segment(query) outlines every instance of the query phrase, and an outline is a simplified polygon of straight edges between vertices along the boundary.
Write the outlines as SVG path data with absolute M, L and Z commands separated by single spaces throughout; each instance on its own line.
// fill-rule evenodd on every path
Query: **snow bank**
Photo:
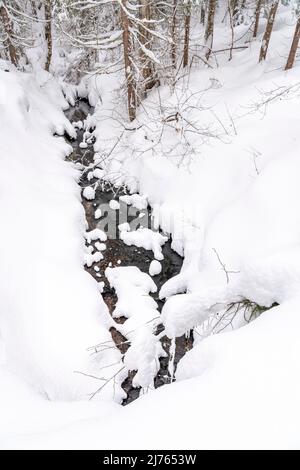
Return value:
M 99 387 L 99 381 L 75 372 L 90 373 L 119 361 L 121 355 L 115 350 L 110 350 L 91 357 L 88 347 L 111 339 L 108 329 L 111 319 L 98 291 L 97 284 L 83 269 L 85 220 L 77 181 L 79 174 L 71 164 L 63 161 L 71 149 L 62 138 L 53 137 L 52 133 L 61 134 L 67 132 L 75 137 L 75 131 L 62 112 L 62 108 L 68 107 L 60 88 L 49 74 L 39 76 L 36 80 L 32 75 L 0 71 L 0 155 L 1 163 L 0 186 L 0 210 L 3 227 L 0 234 L 0 295 L 1 301 L 0 324 L 0 335 L 3 346 L 1 361 L 6 368 L 24 380 L 45 397 L 51 400 L 85 399 Z M 119 388 L 108 385 L 100 396 L 106 399 L 121 399 Z M 116 366 L 106 369 L 105 373 L 108 378 L 114 373 Z M 1 401 L 1 421 L 7 404 Z

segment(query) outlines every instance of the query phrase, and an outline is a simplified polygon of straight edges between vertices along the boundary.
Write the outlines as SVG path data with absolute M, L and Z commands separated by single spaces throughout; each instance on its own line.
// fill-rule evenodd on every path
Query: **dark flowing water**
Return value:
M 103 293 L 103 298 L 108 307 L 111 315 L 115 307 L 117 300 L 116 292 L 110 286 L 105 276 L 105 269 L 109 266 L 113 267 L 120 266 L 136 266 L 142 271 L 148 273 L 150 263 L 154 259 L 153 252 L 133 246 L 128 246 L 120 239 L 118 229 L 114 236 L 110 238 L 108 233 L 108 239 L 105 243 L 107 248 L 102 253 L 104 258 L 99 262 L 86 269 L 97 281 L 104 281 L 105 285 Z M 89 201 L 83 198 L 83 203 L 89 228 L 90 231 L 95 228 L 105 220 L 104 231 L 108 230 L 110 222 L 107 217 L 108 213 L 103 212 L 101 219 L 95 220 L 95 210 L 100 206 L 107 206 L 111 200 L 117 199 L 120 195 L 125 194 L 126 188 L 116 188 L 100 182 L 99 186 L 96 190 L 95 200 Z M 161 263 L 163 268 L 160 274 L 153 277 L 159 292 L 162 285 L 169 279 L 179 273 L 182 265 L 182 259 L 177 253 L 172 251 L 170 239 L 162 248 L 164 259 Z M 67 160 L 81 164 L 85 167 L 93 163 L 94 152 L 92 142 L 85 150 L 80 147 L 83 135 L 83 130 L 77 130 L 77 140 L 69 140 L 74 150 Z M 168 371 L 170 340 L 166 337 L 161 340 L 168 357 L 160 359 L 160 369 L 155 380 L 155 388 L 170 382 L 171 378 Z M 93 109 L 86 101 L 80 100 L 65 113 L 71 122 L 83 121 L 88 115 L 93 113 Z M 192 335 L 188 338 L 184 336 L 176 339 L 176 351 L 174 363 L 175 369 L 178 362 L 192 346 L 193 340 Z M 140 213 L 138 209 L 132 217 L 127 214 L 128 206 L 122 202 L 119 210 L 113 211 L 116 218 L 110 223 L 115 226 L 127 219 L 128 223 L 139 220 Z M 135 372 L 131 371 L 122 386 L 128 395 L 123 404 L 129 403 L 139 396 L 140 390 L 132 387 L 132 382 Z M 111 328 L 112 337 L 121 352 L 125 353 L 128 348 L 128 344 L 123 344 L 126 339 L 118 332 L 117 328 Z M 97 180 L 88 181 L 87 173 L 84 169 L 79 183 L 83 188 L 94 184 Z M 160 312 L 164 303 L 158 299 L 158 293 L 152 295 L 158 304 Z M 151 218 L 151 209 L 148 208 L 146 217 Z M 145 216 L 140 219 L 142 225 L 145 226 Z M 121 323 L 127 319 L 121 318 L 115 321 Z M 157 334 L 163 330 L 163 326 L 158 327 Z

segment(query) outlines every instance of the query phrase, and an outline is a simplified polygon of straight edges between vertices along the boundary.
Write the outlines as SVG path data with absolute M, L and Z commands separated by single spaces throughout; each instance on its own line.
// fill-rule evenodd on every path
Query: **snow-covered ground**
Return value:
M 111 340 L 108 330 L 112 322 L 101 299 L 98 286 L 83 270 L 85 225 L 76 182 L 77 171 L 63 160 L 69 149 L 63 139 L 51 136 L 51 132 L 73 134 L 74 130 L 61 111 L 67 104 L 54 80 L 47 76 L 35 81 L 31 77 L 13 72 L 0 72 L 0 144 L 1 148 L 0 205 L 4 227 L 1 231 L 0 297 L 1 301 L 0 445 L 7 448 L 299 448 L 300 394 L 300 345 L 298 338 L 300 299 L 300 210 L 299 108 L 300 96 L 299 65 L 287 73 L 282 71 L 282 57 L 286 57 L 292 32 L 285 9 L 281 8 L 277 18 L 266 63 L 257 65 L 263 21 L 259 38 L 228 61 L 228 54 L 221 54 L 216 68 L 195 68 L 189 77 L 183 77 L 172 92 L 167 86 L 152 91 L 138 114 L 135 132 L 126 132 L 112 112 L 118 81 L 92 77 L 87 93 L 96 107 L 89 126 L 95 126 L 95 155 L 110 155 L 103 166 L 106 178 L 128 186 L 135 196 L 126 200 L 145 209 L 150 203 L 154 216 L 154 225 L 172 237 L 172 247 L 185 257 L 182 272 L 163 286 L 159 297 L 167 299 L 162 314 L 167 335 L 172 338 L 195 328 L 195 345 L 179 363 L 176 375 L 177 382 L 151 392 L 124 408 L 113 402 L 121 399 L 120 386 L 108 385 L 97 402 L 77 402 L 100 386 L 74 370 L 96 375 L 101 368 L 114 363 L 106 372 L 108 377 L 122 365 L 117 349 L 108 349 L 100 355 L 89 356 L 86 348 Z M 130 336 L 129 324 L 139 324 L 138 307 L 147 319 L 156 319 L 156 304 L 147 294 L 155 288 L 149 275 L 114 267 L 106 274 L 119 295 L 118 313 L 129 318 L 122 326 L 126 337 Z M 251 302 L 266 311 L 249 324 L 244 321 L 244 310 L 235 319 L 235 330 L 207 337 L 212 319 L 216 322 L 227 309 L 243 302 Z M 145 374 L 152 378 L 155 371 L 153 359 L 162 353 L 152 344 L 153 356 L 144 361 L 141 348 L 149 338 L 149 329 L 145 328 L 129 350 L 126 365 L 139 370 L 137 382 L 146 385 Z M 125 242 L 157 248 L 152 239 L 125 228 L 121 233 Z M 101 91 L 101 101 L 97 102 L 95 88 Z M 129 293 L 137 300 L 132 306 Z M 169 120 L 178 111 L 178 120 Z M 222 47 L 222 28 L 218 36 Z

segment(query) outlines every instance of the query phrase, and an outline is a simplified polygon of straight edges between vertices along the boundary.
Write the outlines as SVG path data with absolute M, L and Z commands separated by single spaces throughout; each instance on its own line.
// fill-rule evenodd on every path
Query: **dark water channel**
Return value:
M 111 237 L 109 229 L 110 222 L 108 216 L 110 211 L 102 211 L 102 216 L 96 221 L 95 210 L 99 207 L 107 207 L 111 200 L 117 200 L 120 195 L 126 194 L 126 188 L 117 188 L 100 181 L 93 200 L 82 198 L 89 230 L 101 226 L 107 234 L 106 249 L 102 253 L 105 258 L 86 269 L 98 282 L 102 280 L 105 284 L 102 296 L 112 315 L 117 301 L 116 293 L 110 286 L 105 276 L 105 270 L 108 266 L 112 267 L 121 266 L 136 266 L 142 271 L 148 273 L 150 263 L 154 259 L 153 252 L 133 246 L 128 246 L 120 239 L 118 229 Z M 77 140 L 71 140 L 66 138 L 73 148 L 72 154 L 68 157 L 69 161 L 82 164 L 82 175 L 80 182 L 82 188 L 93 185 L 97 180 L 88 181 L 86 167 L 92 164 L 94 155 L 92 140 L 86 149 L 80 147 L 84 130 L 77 130 Z M 172 251 L 170 239 L 162 248 L 164 259 L 162 263 L 162 272 L 152 278 L 157 286 L 157 293 L 166 281 L 180 272 L 183 260 L 177 253 Z M 128 205 L 121 202 L 119 210 L 113 211 L 114 217 L 111 223 L 114 227 L 126 220 L 136 228 L 140 225 L 146 227 L 151 218 L 151 210 L 149 206 L 147 211 L 136 211 L 132 215 L 132 207 L 128 216 Z M 155 388 L 170 382 L 170 378 L 168 370 L 170 341 L 166 336 L 161 340 L 168 357 L 160 359 L 160 369 L 155 380 Z M 88 115 L 93 113 L 93 109 L 85 100 L 81 100 L 64 113 L 71 122 L 83 121 Z M 176 353 L 174 362 L 175 368 L 178 362 L 192 346 L 193 338 L 184 336 L 176 339 Z M 128 404 L 139 396 L 140 390 L 132 387 L 132 382 L 135 372 L 132 371 L 122 385 L 127 394 L 127 398 L 122 404 Z M 111 331 L 112 337 L 121 352 L 125 353 L 128 348 L 128 344 L 123 344 L 126 339 L 113 327 Z M 160 312 L 164 303 L 158 299 L 158 293 L 152 295 L 158 305 L 158 309 Z M 121 318 L 115 321 L 122 323 L 127 319 Z M 158 327 L 158 333 L 163 330 L 163 326 Z M 143 216 L 140 212 L 148 214 Z

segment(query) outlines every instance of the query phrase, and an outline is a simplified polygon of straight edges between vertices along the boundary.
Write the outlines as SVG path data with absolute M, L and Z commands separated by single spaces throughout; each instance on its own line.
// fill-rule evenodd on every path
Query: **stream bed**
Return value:
M 102 217 L 95 219 L 95 210 L 100 207 L 108 207 L 110 200 L 116 200 L 120 196 L 126 194 L 126 188 L 116 188 L 106 183 L 98 186 L 95 192 L 95 198 L 91 200 L 82 198 L 89 230 L 95 229 L 103 221 L 102 228 L 107 234 L 106 248 L 102 253 L 104 258 L 90 267 L 84 267 L 98 282 L 103 280 L 104 284 L 102 295 L 111 315 L 116 305 L 117 299 L 115 291 L 110 286 L 105 276 L 106 267 L 129 266 L 135 266 L 148 274 L 150 262 L 154 259 L 153 252 L 144 249 L 126 245 L 120 238 L 118 228 L 112 237 L 108 231 L 110 223 L 106 213 L 102 210 Z M 80 144 L 82 140 L 84 131 L 77 129 L 77 137 L 75 141 L 66 138 L 73 148 L 73 152 L 66 160 L 82 164 L 82 176 L 79 183 L 83 189 L 87 186 L 92 185 L 96 180 L 88 181 L 86 168 L 93 163 L 94 152 L 92 142 L 85 148 L 81 148 Z M 180 272 L 183 260 L 171 247 L 171 242 L 169 239 L 162 248 L 164 258 L 161 263 L 162 267 L 161 273 L 153 277 L 158 292 L 166 281 Z M 168 383 L 172 380 L 168 371 L 170 342 L 167 337 L 162 337 L 161 343 L 168 356 L 160 359 L 160 368 L 154 382 L 156 388 Z M 141 220 L 140 225 L 146 226 L 145 216 L 137 209 L 134 215 L 124 214 L 128 207 L 125 203 L 121 203 L 119 210 L 114 211 L 115 220 L 111 221 L 116 228 L 120 223 L 127 219 L 129 223 L 135 223 L 135 229 L 140 226 L 135 222 Z M 72 122 L 84 121 L 88 114 L 93 114 L 93 108 L 84 100 L 80 100 L 65 113 L 68 119 Z M 193 342 L 192 335 L 176 338 L 176 351 L 174 361 L 175 370 L 177 364 L 186 352 L 191 349 Z M 135 372 L 131 371 L 122 386 L 128 396 L 123 402 L 124 406 L 139 397 L 140 389 L 132 387 L 132 382 Z M 123 355 L 127 350 L 129 346 L 126 340 L 116 328 L 111 328 L 110 332 L 116 345 Z M 160 313 L 164 303 L 158 297 L 158 293 L 151 294 L 157 304 Z M 115 319 L 116 323 L 121 323 L 127 320 L 123 317 Z M 147 218 L 151 218 L 151 208 L 147 207 Z M 157 334 L 163 330 L 163 326 L 158 327 Z

